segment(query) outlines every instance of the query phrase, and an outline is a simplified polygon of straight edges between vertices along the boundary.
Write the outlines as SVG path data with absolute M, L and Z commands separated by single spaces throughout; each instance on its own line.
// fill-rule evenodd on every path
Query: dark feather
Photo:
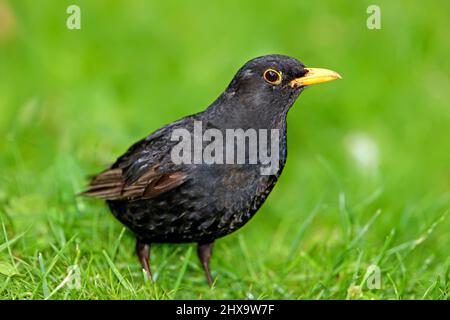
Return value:
M 185 182 L 188 175 L 182 172 L 157 173 L 152 169 L 147 172 L 143 175 L 135 182 L 131 184 L 127 184 L 123 176 L 122 169 L 118 168 L 106 170 L 93 178 L 87 190 L 80 195 L 98 198 L 106 200 L 125 200 L 150 199 L 169 191 L 179 186 Z

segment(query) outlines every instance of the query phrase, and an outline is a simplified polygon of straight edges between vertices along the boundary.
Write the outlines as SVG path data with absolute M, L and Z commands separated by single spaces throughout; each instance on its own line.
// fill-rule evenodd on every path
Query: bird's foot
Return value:
M 211 288 L 213 285 L 213 278 L 212 278 L 209 266 L 209 262 L 212 254 L 213 244 L 215 243 L 212 242 L 208 243 L 199 243 L 197 249 L 197 253 L 204 270 L 208 283 L 208 284 Z

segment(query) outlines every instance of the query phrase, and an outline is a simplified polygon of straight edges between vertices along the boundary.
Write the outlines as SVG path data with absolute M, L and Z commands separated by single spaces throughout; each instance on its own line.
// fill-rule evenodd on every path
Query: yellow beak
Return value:
M 307 86 L 315 84 L 323 83 L 343 78 L 338 73 L 331 70 L 318 68 L 304 68 L 308 71 L 304 76 L 294 79 L 290 81 L 289 85 L 294 88 L 301 86 Z

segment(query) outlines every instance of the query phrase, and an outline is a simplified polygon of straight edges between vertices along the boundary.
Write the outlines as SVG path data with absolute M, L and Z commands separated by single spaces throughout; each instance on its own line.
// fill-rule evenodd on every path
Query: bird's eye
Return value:
M 280 84 L 282 80 L 282 78 L 281 73 L 273 69 L 269 69 L 265 71 L 263 75 L 265 81 L 266 81 L 271 84 L 276 85 Z

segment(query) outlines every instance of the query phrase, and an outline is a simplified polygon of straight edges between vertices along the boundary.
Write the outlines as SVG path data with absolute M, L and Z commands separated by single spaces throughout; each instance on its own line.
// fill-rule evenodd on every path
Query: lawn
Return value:
M 209 1 L 102 1 L 0 0 L 0 275 L 0 299 L 449 299 L 450 275 L 450 71 L 448 25 L 450 10 L 449 1 L 329 1 L 232 1 L 221 3 Z M 145 278 L 135 256 L 133 235 L 114 219 L 103 202 L 74 196 L 87 185 L 87 177 L 104 169 L 136 141 L 169 122 L 204 109 L 222 92 L 240 66 L 252 57 L 276 52 L 296 57 L 309 66 L 329 68 L 340 72 L 344 79 L 305 90 L 288 116 L 288 162 L 279 183 L 259 212 L 244 228 L 216 242 L 211 265 L 216 282 L 211 290 L 207 285 L 193 245 L 155 245 L 152 250 L 153 283 Z M 367 7 L 376 3 L 381 9 L 382 30 L 367 29 Z M 66 7 L 76 3 L 81 9 L 81 30 L 68 30 Z

